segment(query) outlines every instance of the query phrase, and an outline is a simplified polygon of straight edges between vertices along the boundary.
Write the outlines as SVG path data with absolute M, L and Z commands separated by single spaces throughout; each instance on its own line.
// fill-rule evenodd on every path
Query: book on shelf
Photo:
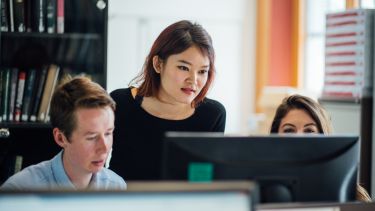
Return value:
M 62 81 L 63 77 L 65 77 L 65 75 L 60 73 L 63 71 L 58 67 L 59 68 L 58 71 L 55 82 L 53 85 L 52 93 L 53 91 L 54 92 L 57 86 L 58 87 Z M 51 121 L 50 120 L 50 104 L 51 106 L 50 102 L 49 102 L 47 107 L 45 119 L 44 121 L 47 122 Z M 53 92 L 52 94 L 51 97 L 52 99 Z
M 41 100 L 42 95 L 47 75 L 48 67 L 49 66 L 45 66 L 39 71 L 38 72 L 35 85 L 35 94 L 32 98 L 32 107 L 30 117 L 30 121 L 32 122 L 36 122 L 37 120 L 38 111 Z
M 15 31 L 20 32 L 24 32 L 26 31 L 25 22 L 25 4 L 24 0 L 14 0 L 13 4 L 14 14 L 14 25 Z
M 34 90 L 34 86 L 36 74 L 36 70 L 34 69 L 30 69 L 28 72 L 25 84 L 25 88 L 22 106 L 21 119 L 22 121 L 26 122 L 29 120 L 31 103 L 32 97 Z
M 34 16 L 33 11 L 33 4 L 34 0 L 26 0 L 25 3 L 25 20 L 26 32 L 32 32 L 32 17 Z
M 45 32 L 46 25 L 45 24 L 46 11 L 45 10 L 45 0 L 34 0 L 32 7 L 33 13 L 31 24 L 32 24 L 32 31 L 41 32 Z
M 0 5 L 1 3 L 1 18 L 0 16 L 1 22 L 1 26 L 0 30 L 3 32 L 7 32 L 9 31 L 8 14 L 8 3 L 7 1 L 9 0 L 1 0 Z
M 25 85 L 26 73 L 25 71 L 21 70 L 18 75 L 17 93 L 15 105 L 14 120 L 17 122 L 19 122 L 21 119 L 22 106 L 24 90 Z
M 14 29 L 15 24 L 14 26 L 14 13 L 13 0 L 8 0 L 9 16 L 9 24 L 10 28 L 9 26 L 11 32 L 12 32 L 16 31 Z
M 57 33 L 64 33 L 64 0 L 57 0 Z
M 5 173 L 5 178 L 8 178 L 12 176 L 22 170 L 23 160 L 23 156 L 19 155 L 10 155 L 9 158 L 4 160 L 3 163 L 3 164 L 5 168 L 6 169 L 4 173 Z
M 64 33 L 64 24 L 65 0 L 0 0 L 1 11 L 0 16 L 0 31 L 7 32 L 33 32 Z
M 56 0 L 46 0 L 46 18 L 47 32 L 50 33 L 55 33 L 56 31 L 56 15 L 57 17 L 56 8 L 57 10 L 56 5 L 57 7 L 56 2 L 57 4 Z
M 12 68 L 11 75 L 10 88 L 9 111 L 9 120 L 10 122 L 14 121 L 15 103 L 17 91 L 18 72 L 18 69 L 16 68 Z
M 23 156 L 19 155 L 16 155 L 15 158 L 14 166 L 14 170 L 13 174 L 15 174 L 21 171 L 22 169 L 23 160 Z
M 10 68 L 6 68 L 2 70 L 2 79 L 1 83 L 2 87 L 2 96 L 1 111 L 2 121 L 6 121 L 8 120 L 9 102 L 9 96 L 11 72 Z
M 51 64 L 48 69 L 47 77 L 46 80 L 42 97 L 40 105 L 38 112 L 37 120 L 41 122 L 45 122 L 48 121 L 48 114 L 50 101 L 56 85 L 60 69 L 59 66 L 55 65 L 56 64 Z

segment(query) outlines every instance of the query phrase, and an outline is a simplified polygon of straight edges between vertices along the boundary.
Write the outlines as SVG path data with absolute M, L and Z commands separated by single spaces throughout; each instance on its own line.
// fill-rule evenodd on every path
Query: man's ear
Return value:
M 162 65 L 162 61 L 157 55 L 153 57 L 153 65 L 155 72 L 157 72 L 159 74 L 161 73 Z
M 58 128 L 54 128 L 53 131 L 53 136 L 55 141 L 60 147 L 65 148 L 68 143 L 67 143 L 68 141 L 65 136 Z

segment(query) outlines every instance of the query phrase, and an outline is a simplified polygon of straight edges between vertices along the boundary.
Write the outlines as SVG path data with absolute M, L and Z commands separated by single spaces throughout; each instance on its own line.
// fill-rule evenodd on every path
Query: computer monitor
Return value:
M 347 202 L 343 203 L 333 202 L 326 202 L 318 203 L 314 202 L 310 203 L 295 203 L 263 204 L 258 204 L 258 206 L 256 206 L 256 211 L 374 211 L 375 209 L 375 202 L 367 202 L 365 203 L 356 201 L 354 202 Z
M 220 180 L 255 180 L 260 184 L 260 203 L 277 202 L 315 202 L 319 201 L 342 202 L 355 200 L 358 164 L 359 160 L 359 145 L 358 136 L 345 135 L 335 136 L 326 136 L 320 135 L 302 136 L 298 135 L 290 136 L 279 136 L 275 135 L 265 136 L 229 136 L 211 133 L 167 133 L 164 142 L 162 164 L 162 180 L 187 180 L 193 182 L 205 182 Z
M 210 210 L 221 211 L 255 211 L 253 199 L 255 188 L 254 183 L 247 182 L 214 183 L 209 185 L 171 182 L 158 182 L 128 183 L 128 191 L 56 191 L 22 192 L 0 192 L 0 210 L 5 211 L 27 211 L 31 210 L 44 211 L 84 211 L 88 210 L 93 211 L 101 211 L 105 210 L 116 211 L 130 210 L 131 211 L 164 211 L 168 210 L 179 211 L 206 211 Z

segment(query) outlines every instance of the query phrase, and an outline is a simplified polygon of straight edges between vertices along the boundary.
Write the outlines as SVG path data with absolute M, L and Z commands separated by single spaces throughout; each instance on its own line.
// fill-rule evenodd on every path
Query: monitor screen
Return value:
M 129 210 L 134 211 L 164 211 L 168 210 L 179 211 L 205 211 L 209 210 L 222 211 L 231 211 L 235 210 L 242 211 L 254 211 L 254 206 L 252 198 L 254 188 L 252 184 L 248 182 L 241 183 L 215 184 L 205 187 L 193 186 L 190 184 L 160 183 L 128 184 L 128 191 L 87 191 L 81 192 L 77 191 L 73 192 L 57 191 L 31 192 L 0 192 L 0 210 L 13 211 L 27 211 L 31 210 L 46 211 L 82 211 L 86 210 L 95 211 L 102 211 L 104 210 L 117 211 Z
M 333 202 L 325 202 L 319 203 L 313 202 L 311 203 L 295 203 L 263 204 L 259 204 L 256 208 L 257 211 L 374 211 L 375 209 L 375 202 L 365 202 L 367 203 L 359 202 L 347 202 L 343 203 Z
M 357 136 L 325 136 L 321 135 L 301 136 L 296 135 L 292 136 L 231 136 L 209 133 L 167 133 L 163 147 L 162 178 L 166 180 L 187 180 L 193 182 L 224 180 L 254 180 L 258 182 L 260 190 L 260 203 L 277 202 L 297 202 L 320 201 L 345 202 L 355 200 L 358 162 L 359 162 L 359 142 Z

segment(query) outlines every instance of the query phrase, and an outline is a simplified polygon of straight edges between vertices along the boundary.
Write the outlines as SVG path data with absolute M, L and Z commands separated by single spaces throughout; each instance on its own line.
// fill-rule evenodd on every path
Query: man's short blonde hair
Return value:
M 69 139 L 72 133 L 77 126 L 77 123 L 75 113 L 77 109 L 84 108 L 103 108 L 109 106 L 114 112 L 116 105 L 114 101 L 106 91 L 98 84 L 92 81 L 86 77 L 75 77 L 77 78 L 69 79 L 61 84 L 55 91 L 51 100 L 50 111 L 50 120 L 53 128 L 57 128 L 63 132 L 65 136 Z

